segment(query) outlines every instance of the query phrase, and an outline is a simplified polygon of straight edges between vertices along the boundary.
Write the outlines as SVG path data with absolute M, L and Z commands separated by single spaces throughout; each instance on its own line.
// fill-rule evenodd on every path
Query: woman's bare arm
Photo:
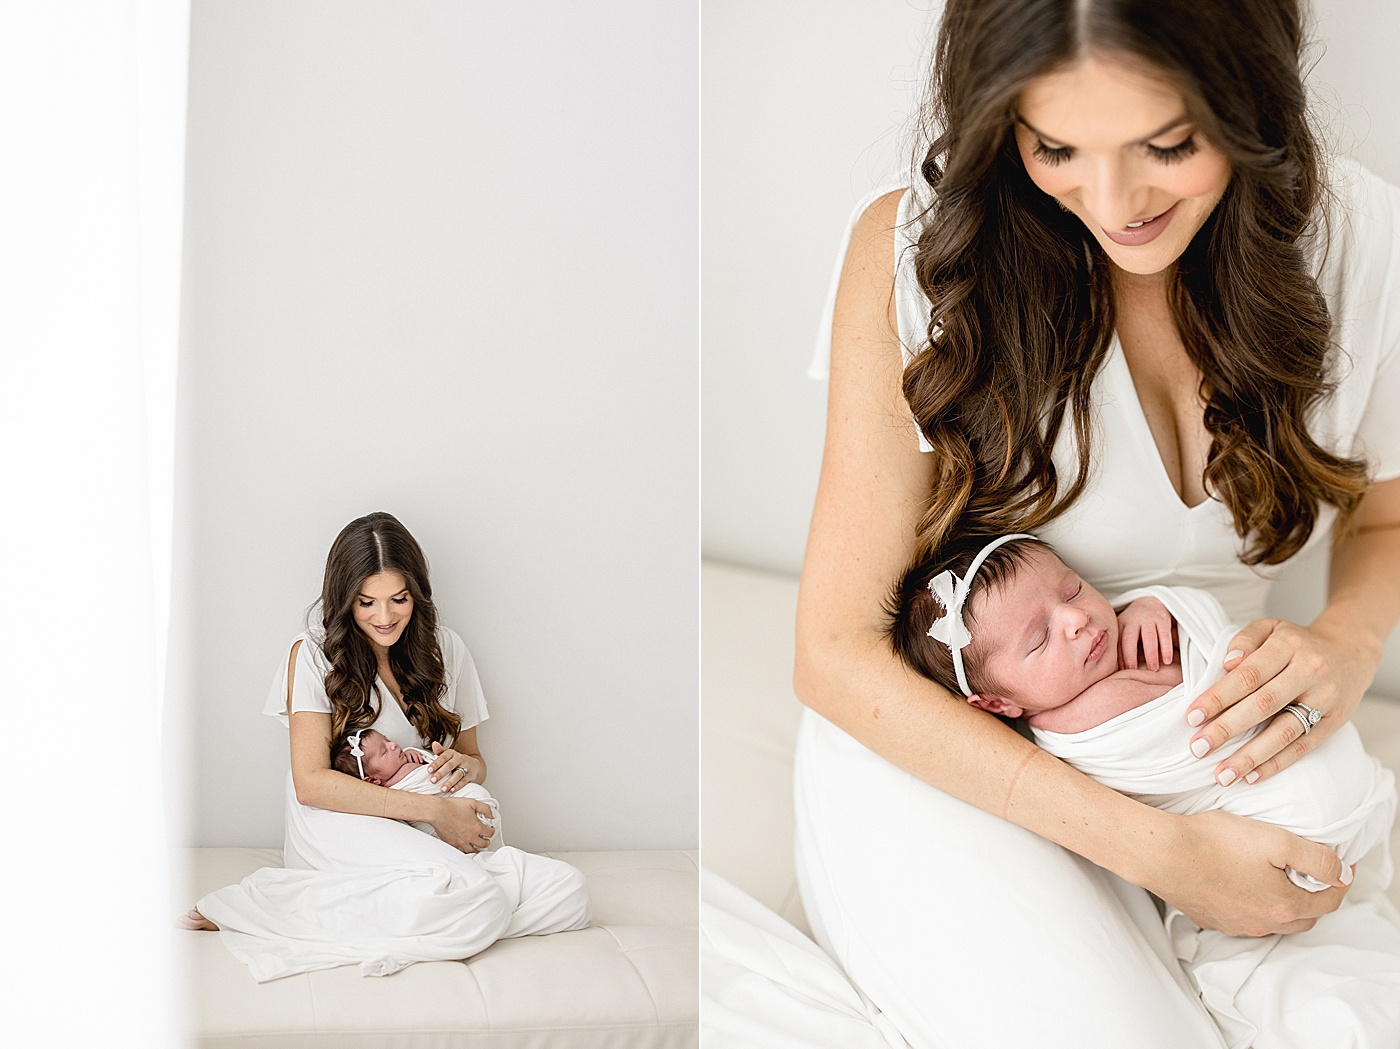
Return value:
M 794 688 L 802 701 L 881 756 L 955 797 L 1010 820 L 1162 895 L 1205 924 L 1240 932 L 1295 931 L 1339 903 L 1339 889 L 1311 895 L 1289 883 L 1280 869 L 1289 864 L 1335 884 L 1342 867 L 1333 852 L 1275 828 L 1216 813 L 1209 819 L 1175 817 L 1130 800 L 1059 762 L 997 720 L 903 667 L 883 636 L 883 598 L 912 558 L 915 523 L 935 474 L 933 456 L 918 452 L 915 427 L 900 391 L 902 365 L 893 306 L 894 229 L 899 193 L 877 200 L 857 226 L 845 261 L 834 321 L 826 445 L 799 593 Z M 1225 849 L 1233 877 L 1218 875 L 1206 854 Z

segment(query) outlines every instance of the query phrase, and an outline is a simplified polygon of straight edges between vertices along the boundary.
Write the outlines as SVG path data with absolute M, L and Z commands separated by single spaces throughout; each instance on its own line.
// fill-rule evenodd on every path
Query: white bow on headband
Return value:
M 347 737 L 351 754 L 356 757 L 360 778 L 364 779 L 364 773 L 362 759 L 364 752 L 361 746 L 361 737 L 366 730 L 361 729 Z
M 944 570 L 930 580 L 928 586 L 944 610 L 944 615 L 936 619 L 927 631 L 927 635 L 947 645 L 950 651 L 958 683 L 966 697 L 973 695 L 966 678 L 960 651 L 971 642 L 972 637 L 963 620 L 963 610 L 969 594 L 972 579 L 987 557 L 1001 545 L 1016 539 L 1037 539 L 1029 533 L 1017 533 L 999 537 L 983 547 L 970 564 L 965 576 L 959 579 L 951 570 Z

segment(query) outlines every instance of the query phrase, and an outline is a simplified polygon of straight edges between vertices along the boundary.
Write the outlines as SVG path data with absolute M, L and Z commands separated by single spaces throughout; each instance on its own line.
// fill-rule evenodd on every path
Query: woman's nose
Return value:
M 1105 231 L 1114 232 L 1124 229 L 1128 223 L 1145 217 L 1141 210 L 1146 206 L 1146 194 L 1134 192 L 1121 159 L 1102 159 L 1097 162 L 1090 180 L 1082 190 L 1085 207 Z

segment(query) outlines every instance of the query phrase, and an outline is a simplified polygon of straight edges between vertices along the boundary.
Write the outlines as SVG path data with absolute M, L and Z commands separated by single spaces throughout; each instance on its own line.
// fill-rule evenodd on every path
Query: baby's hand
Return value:
M 1173 621 L 1170 613 L 1162 602 L 1151 596 L 1135 600 L 1118 613 L 1121 664 L 1124 668 L 1137 669 L 1140 646 L 1147 668 L 1156 672 L 1161 664 L 1171 664 L 1173 656 Z
M 412 763 L 419 764 L 423 764 L 426 760 L 422 754 L 416 750 L 411 750 L 405 749 L 403 753 L 406 760 Z

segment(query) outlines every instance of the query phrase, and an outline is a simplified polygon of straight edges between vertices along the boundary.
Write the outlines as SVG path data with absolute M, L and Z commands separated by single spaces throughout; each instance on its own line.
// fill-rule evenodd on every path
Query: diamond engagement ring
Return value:
M 1296 702 L 1284 707 L 1280 713 L 1285 711 L 1296 717 L 1301 723 L 1304 735 L 1310 732 L 1322 717 L 1322 711 Z

